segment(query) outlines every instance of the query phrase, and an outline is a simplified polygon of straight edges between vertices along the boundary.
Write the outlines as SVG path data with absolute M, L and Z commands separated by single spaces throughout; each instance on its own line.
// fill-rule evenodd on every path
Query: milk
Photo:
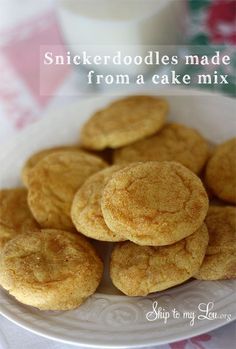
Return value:
M 92 1 L 82 0 L 75 1 L 67 0 L 63 0 L 62 3 L 64 7 L 74 12 L 83 16 L 101 20 L 129 20 L 133 18 L 145 17 L 145 16 L 150 14 L 155 8 L 159 6 L 160 0 L 151 0 L 147 1 L 139 0 L 109 0 L 111 1 L 101 0 Z
M 182 39 L 182 29 L 185 16 L 185 0 L 79 0 L 59 0 L 58 16 L 61 26 L 62 32 L 69 49 L 75 54 L 80 54 L 84 49 L 88 54 L 95 55 L 114 55 L 119 50 L 124 53 L 135 55 L 142 55 L 155 45 L 173 45 L 180 44 Z M 134 65 L 129 67 L 109 66 L 100 66 L 92 67 L 97 71 L 103 71 L 116 73 L 123 72 L 129 72 L 129 74 L 137 74 L 148 67 Z

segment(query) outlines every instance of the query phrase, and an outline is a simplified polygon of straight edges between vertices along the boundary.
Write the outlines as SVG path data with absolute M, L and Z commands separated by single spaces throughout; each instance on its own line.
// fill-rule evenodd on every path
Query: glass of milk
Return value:
M 156 45 L 177 45 L 182 43 L 183 33 L 183 27 L 185 16 L 185 0 L 59 0 L 58 15 L 63 35 L 68 48 L 75 54 L 79 54 L 84 50 L 91 55 L 103 55 L 108 54 L 113 55 L 119 50 L 124 53 L 135 55 L 143 55 L 150 46 L 150 49 Z M 133 65 L 128 67 L 102 65 L 94 67 L 95 71 L 119 73 L 127 71 L 131 74 L 136 74 L 143 69 L 143 66 L 137 66 Z

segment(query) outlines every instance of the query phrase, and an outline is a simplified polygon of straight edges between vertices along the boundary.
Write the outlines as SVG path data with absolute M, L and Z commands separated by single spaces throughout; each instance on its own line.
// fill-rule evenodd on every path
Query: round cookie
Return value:
M 174 123 L 169 123 L 160 132 L 148 138 L 139 141 L 123 148 L 115 150 L 114 155 L 114 162 L 118 164 L 142 161 L 175 161 L 180 163 L 196 173 L 199 173 L 203 167 L 209 155 L 208 143 L 206 141 L 196 130 L 180 124 Z
M 217 197 L 225 201 L 236 204 L 236 138 L 234 138 L 218 146 L 209 161 L 206 168 L 206 182 L 209 187 Z
M 114 285 L 125 294 L 129 296 L 145 296 L 152 292 L 161 291 L 182 283 L 192 277 L 198 271 L 206 252 L 208 241 L 208 232 L 204 223 L 197 231 L 188 237 L 172 245 L 159 247 L 144 246 L 140 246 L 130 242 L 126 242 L 117 244 L 114 249 L 111 256 L 110 271 L 110 275 Z
M 94 293 L 100 282 L 103 270 L 103 264 L 90 243 L 83 237 L 79 234 L 56 230 L 43 230 L 37 233 L 25 234 L 19 235 L 6 244 L 0 256 L 0 285 L 19 301 L 24 304 L 36 307 L 42 310 L 67 310 L 76 308 L 88 297 Z
M 18 234 L 27 232 L 36 230 L 35 231 L 39 230 L 39 226 L 32 215 L 29 209 L 27 202 L 27 190 L 23 188 L 16 188 L 12 189 L 4 189 L 0 190 L 0 251 L 7 242 Z
M 35 218 L 43 228 L 69 229 L 74 228 L 70 215 L 71 206 L 75 193 L 89 176 L 106 167 L 106 163 L 97 157 L 86 153 L 71 151 L 61 151 L 49 155 L 42 159 L 31 171 L 31 175 L 28 183 L 29 187 L 28 198 L 28 204 Z
M 201 226 L 208 210 L 208 197 L 200 179 L 193 173 L 179 163 L 171 162 L 156 162 L 134 163 L 124 168 L 114 174 L 104 189 L 101 204 L 103 215 L 106 223 L 113 232 L 140 245 L 147 245 L 158 246 L 172 244 L 190 235 Z
M 121 166 L 112 166 L 100 171 L 88 178 L 78 191 L 75 196 L 72 204 L 71 213 L 72 222 L 73 222 L 77 230 L 83 234 L 89 237 L 97 240 L 108 241 L 123 241 L 122 237 L 113 233 L 107 226 L 104 220 L 101 209 L 101 199 L 104 187 L 115 172 L 122 168 Z
M 42 159 L 48 155 L 55 152 L 60 151 L 81 151 L 79 147 L 73 146 L 63 146 L 59 147 L 56 147 L 44 149 L 30 156 L 23 166 L 21 175 L 23 184 L 27 187 L 28 185 L 28 177 L 30 176 L 30 172 L 33 167 Z
M 209 245 L 206 252 L 206 255 L 200 269 L 194 277 L 200 280 L 210 280 L 231 279 L 236 278 L 236 208 L 231 206 L 210 206 L 206 219 L 206 223 L 209 233 Z
M 101 150 L 107 147 L 114 148 L 120 147 L 126 145 L 153 134 L 163 127 L 168 110 L 168 105 L 165 99 L 148 96 L 131 96 L 117 101 L 111 104 L 106 108 L 95 113 L 87 122 L 82 129 L 81 136 L 81 143 L 85 148 L 97 150 Z

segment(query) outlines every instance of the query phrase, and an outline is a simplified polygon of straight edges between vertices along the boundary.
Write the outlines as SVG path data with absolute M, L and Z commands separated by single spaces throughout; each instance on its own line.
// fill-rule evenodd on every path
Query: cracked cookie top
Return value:
M 172 244 L 190 235 L 201 226 L 207 213 L 208 207 L 208 197 L 200 179 L 193 173 L 179 163 L 171 162 L 154 162 L 134 163 L 116 172 L 104 188 L 101 204 L 103 215 L 106 223 L 113 232 L 122 236 L 140 245 L 147 245 L 158 246 Z
M 30 156 L 25 163 L 22 169 L 21 176 L 23 184 L 27 187 L 28 185 L 28 179 L 30 176 L 30 172 L 37 163 L 42 159 L 48 155 L 55 152 L 60 151 L 83 151 L 77 146 L 59 146 L 61 147 L 56 147 L 44 149 Z
M 68 229 L 70 230 L 74 227 L 70 215 L 71 206 L 75 193 L 89 176 L 106 167 L 106 163 L 96 156 L 81 152 L 69 151 L 61 151 L 49 155 L 44 158 L 32 169 L 28 184 L 29 185 L 28 204 L 35 218 L 43 228 Z
M 107 107 L 95 113 L 85 124 L 81 132 L 81 143 L 85 148 L 97 150 L 101 150 L 107 147 L 114 148 L 120 147 L 126 145 L 153 134 L 163 127 L 168 110 L 168 105 L 166 100 L 162 98 L 157 98 L 149 96 L 131 96 L 114 102 Z
M 140 246 L 130 242 L 118 243 L 115 247 L 112 253 L 110 267 L 110 272 L 111 278 L 115 286 L 124 293 L 129 296 L 145 296 L 150 293 L 164 290 L 184 282 L 193 276 L 199 269 L 205 255 L 208 242 L 208 231 L 204 223 L 197 231 L 188 237 L 174 244 L 167 246 L 156 247 L 146 246 Z
M 215 280 L 236 278 L 236 208 L 232 206 L 210 206 L 206 219 L 206 223 L 209 233 L 209 245 L 206 252 L 206 255 L 199 271 L 195 276 L 197 279 L 206 280 Z
M 71 210 L 71 214 L 72 220 L 77 230 L 83 234 L 91 238 L 104 241 L 120 241 L 124 240 L 121 236 L 114 233 L 109 229 L 104 220 L 101 209 L 101 199 L 103 190 L 106 184 L 115 172 L 122 168 L 122 166 L 115 165 L 104 169 L 100 171 L 88 178 L 78 191 L 75 196 L 73 202 Z
M 24 233 L 31 231 L 35 231 L 39 230 L 39 226 L 29 209 L 27 202 L 27 190 L 23 188 L 15 188 L 13 189 L 4 189 L 0 190 L 0 250 L 5 244 L 5 243 L 17 235 L 17 234 Z
M 209 187 L 217 197 L 221 199 L 230 203 L 236 203 L 236 137 L 222 144 L 217 147 L 213 155 L 210 159 L 207 165 L 206 170 L 206 182 Z
M 198 131 L 183 125 L 175 123 L 170 123 L 163 127 L 161 131 L 150 137 L 139 141 L 120 149 L 115 150 L 114 155 L 114 162 L 118 164 L 142 161 L 175 161 L 182 164 L 194 172 L 199 173 L 203 167 L 209 155 L 209 151 L 207 141 L 200 135 Z
M 20 302 L 33 306 L 43 310 L 64 310 L 76 308 L 89 296 L 94 293 L 100 282 L 103 270 L 103 264 L 90 243 L 80 234 L 57 230 L 42 230 L 36 233 L 20 234 L 5 245 L 0 257 L 0 284 L 5 289 Z

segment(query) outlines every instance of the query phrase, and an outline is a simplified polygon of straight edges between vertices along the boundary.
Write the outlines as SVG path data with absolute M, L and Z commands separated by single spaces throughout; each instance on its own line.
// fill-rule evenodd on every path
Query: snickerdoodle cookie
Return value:
M 195 276 L 197 279 L 206 280 L 210 280 L 229 279 L 236 278 L 236 208 L 232 206 L 210 206 L 210 208 L 206 218 L 206 222 L 209 233 L 209 245 L 206 252 L 206 255 L 199 271 Z
M 103 264 L 90 243 L 81 235 L 58 230 L 43 230 L 37 233 L 25 234 L 19 235 L 7 243 L 3 249 L 0 258 L 0 285 L 19 301 L 25 304 L 33 306 L 43 310 L 65 310 L 77 308 L 87 297 L 94 293 L 100 282 L 103 270 Z
M 5 243 L 14 237 L 18 234 L 36 230 L 39 230 L 39 225 L 35 220 L 29 209 L 27 202 L 27 190 L 23 188 L 16 188 L 12 189 L 4 189 L 0 190 L 0 250 L 5 244 Z
M 81 133 L 81 140 L 82 144 L 85 148 L 99 150 L 106 148 L 106 147 L 115 148 L 126 145 L 153 134 L 163 127 L 168 109 L 168 105 L 166 99 L 147 96 L 131 96 L 126 98 L 116 101 L 111 104 L 106 108 L 95 113 L 87 122 L 84 126 Z
M 44 149 L 36 153 L 35 153 L 31 156 L 28 159 L 23 166 L 21 175 L 23 184 L 27 187 L 28 185 L 28 177 L 30 176 L 30 172 L 33 167 L 42 159 L 48 155 L 55 152 L 60 151 L 81 151 L 81 149 L 77 146 L 59 146 L 61 147 L 56 147 Z
M 104 188 L 101 204 L 103 215 L 106 223 L 113 232 L 140 245 L 147 245 L 158 246 L 172 244 L 190 235 L 201 226 L 208 210 L 208 197 L 200 179 L 192 172 L 181 164 L 173 162 L 154 162 L 134 163 L 116 172 Z
M 200 135 L 198 131 L 183 125 L 175 123 L 169 123 L 160 132 L 148 138 L 144 139 L 120 149 L 115 150 L 114 155 L 114 162 L 118 164 L 123 163 L 127 163 L 141 161 L 176 161 L 182 164 L 194 172 L 199 173 L 203 167 L 209 155 L 208 144 L 204 138 Z
M 196 232 L 184 239 L 174 244 L 167 246 L 156 247 L 146 246 L 140 246 L 130 242 L 118 243 L 115 247 L 112 253 L 110 267 L 110 272 L 111 278 L 115 286 L 124 293 L 129 296 L 144 296 L 150 293 L 163 290 L 182 283 L 192 277 L 199 269 L 206 252 L 208 241 L 208 232 L 204 223 Z
M 98 240 L 107 241 L 123 241 L 122 237 L 113 233 L 107 226 L 104 220 L 101 209 L 101 199 L 104 187 L 107 183 L 113 174 L 123 167 L 120 166 L 112 166 L 100 171 L 88 178 L 75 195 L 72 206 L 71 213 L 72 220 L 77 230 L 83 234 L 87 236 Z
M 95 156 L 85 153 L 73 151 L 63 151 L 53 153 L 43 158 L 31 171 L 28 183 L 29 192 L 28 195 L 28 204 L 35 218 L 43 228 L 68 229 L 74 228 L 71 220 L 70 213 L 71 206 L 75 193 L 89 176 L 98 171 L 106 167 L 106 163 L 99 158 Z
M 236 137 L 222 144 L 217 147 L 213 155 L 210 159 L 207 165 L 206 170 L 206 183 L 217 197 L 225 201 L 236 204 Z

